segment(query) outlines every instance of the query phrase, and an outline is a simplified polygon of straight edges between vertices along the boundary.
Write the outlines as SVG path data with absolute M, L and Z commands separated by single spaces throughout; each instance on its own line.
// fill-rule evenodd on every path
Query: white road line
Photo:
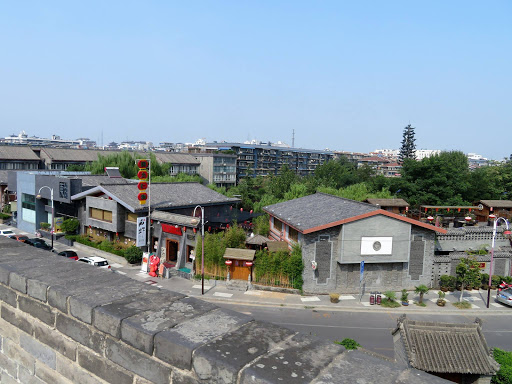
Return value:
M 229 298 L 233 296 L 234 295 L 230 293 L 216 292 L 212 295 L 215 296 Z
M 122 275 L 126 275 L 126 272 L 120 271 L 115 271 L 118 273 Z
M 200 289 L 202 289 L 202 286 L 200 285 L 195 285 L 191 288 Z M 205 284 L 204 289 L 209 289 L 212 287 L 208 285 L 206 285 Z
M 495 307 L 503 307 L 501 304 L 497 303 L 491 303 L 489 304 Z
M 248 290 L 250 291 L 245 291 L 244 294 L 249 295 L 261 295 L 261 291 Z
M 318 297 L 314 296 L 312 297 L 301 297 L 301 301 L 304 302 L 309 302 L 320 301 L 320 299 Z
M 362 305 L 366 307 L 369 307 L 371 304 L 368 302 L 361 302 Z
M 122 268 L 123 266 L 123 265 L 116 263 L 115 263 L 111 265 L 113 268 Z
M 355 300 L 355 297 L 351 295 L 340 295 L 339 298 L 339 300 Z
M 466 297 L 462 299 L 465 301 L 472 302 L 477 301 L 481 301 L 481 299 L 480 298 L 472 297 Z
M 163 288 L 163 286 L 159 285 L 156 286 L 159 288 Z

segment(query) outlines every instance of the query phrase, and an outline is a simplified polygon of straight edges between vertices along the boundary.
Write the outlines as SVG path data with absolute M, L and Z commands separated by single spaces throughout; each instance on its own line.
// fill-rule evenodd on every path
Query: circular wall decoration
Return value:
M 379 241 L 375 241 L 372 246 L 374 247 L 372 248 L 376 251 L 379 251 L 380 250 L 382 246 L 380 242 Z

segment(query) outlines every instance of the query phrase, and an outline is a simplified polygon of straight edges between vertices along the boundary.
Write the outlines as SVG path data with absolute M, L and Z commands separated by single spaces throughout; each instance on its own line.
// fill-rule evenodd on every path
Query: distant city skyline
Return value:
M 512 3 L 505 1 L 487 3 L 462 1 L 418 3 L 402 1 L 391 2 L 349 2 L 327 1 L 316 3 L 304 1 L 243 3 L 231 1 L 219 2 L 162 2 L 140 3 L 123 1 L 75 3 L 73 2 L 4 2 L 0 16 L 0 42 L 2 49 L 0 68 L 0 136 L 4 137 L 25 130 L 31 136 L 72 138 L 87 137 L 98 142 L 123 141 L 186 142 L 193 138 L 242 142 L 253 139 L 291 144 L 295 129 L 295 147 L 368 153 L 377 148 L 399 148 L 404 127 L 410 123 L 416 128 L 417 149 L 459 150 L 498 160 L 509 156 L 512 114 L 510 106 L 512 26 L 509 20 Z

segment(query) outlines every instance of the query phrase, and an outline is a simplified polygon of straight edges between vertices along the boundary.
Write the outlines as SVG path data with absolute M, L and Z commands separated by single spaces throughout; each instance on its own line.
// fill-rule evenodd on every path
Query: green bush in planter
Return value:
M 441 275 L 440 278 L 440 287 L 443 288 L 449 289 L 451 285 L 452 281 L 451 276 L 449 275 Z
M 141 263 L 142 259 L 142 255 L 143 253 L 141 249 L 137 247 L 133 246 L 130 247 L 124 251 L 124 256 L 127 261 L 131 264 Z
M 49 230 L 51 228 L 51 224 L 50 223 L 42 222 L 40 224 L 40 228 L 44 230 Z
M 512 282 L 512 276 L 505 276 L 507 277 L 503 277 L 503 280 L 506 282 L 504 283 L 511 284 Z
M 67 234 L 75 234 L 80 224 L 78 220 L 73 218 L 64 219 L 60 227 L 61 230 Z
M 493 287 L 497 287 L 502 281 L 502 277 L 498 275 L 492 275 L 492 285 Z
M 4 219 L 2 220 L 8 219 L 12 216 L 9 215 L 4 213 L 0 213 L 0 219 Z

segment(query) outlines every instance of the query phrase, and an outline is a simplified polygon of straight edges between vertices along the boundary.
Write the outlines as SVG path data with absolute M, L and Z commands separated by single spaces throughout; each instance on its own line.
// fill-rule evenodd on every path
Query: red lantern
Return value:
M 230 210 L 234 209 L 232 208 L 234 207 L 230 206 Z
M 117 231 L 116 233 L 116 237 L 120 236 L 119 235 Z
M 471 210 L 473 209 L 469 209 L 469 212 L 473 211 Z
M 184 227 L 183 228 L 183 232 L 186 232 L 186 229 L 188 228 Z
M 458 212 L 462 211 L 461 210 L 461 208 L 458 208 Z
M 495 219 L 496 217 L 496 215 L 492 214 L 490 214 L 489 217 L 489 219 Z
M 469 216 L 466 216 L 465 218 L 466 222 L 469 222 L 473 219 Z
M 208 232 L 212 231 L 211 230 L 211 226 L 208 227 Z
M 226 259 L 225 264 L 229 266 L 232 265 L 232 260 L 227 260 Z
M 228 230 L 230 226 L 229 225 L 228 223 L 226 226 L 226 227 Z
M 243 208 L 240 208 L 240 211 L 243 212 Z
M 194 228 L 193 229 L 194 234 L 198 231 L 196 230 L 198 229 Z
M 450 208 L 449 209 L 448 207 L 447 212 L 450 212 Z
M 510 230 L 505 230 L 503 233 L 504 236 L 511 235 L 512 233 Z
M 431 216 L 428 216 L 427 219 L 427 220 L 431 222 L 435 219 Z
M 251 267 L 253 264 L 253 262 L 249 261 L 245 263 L 247 264 L 246 265 L 247 267 Z
M 250 214 L 254 213 L 253 212 L 253 210 L 250 210 Z
M 425 214 L 427 212 L 427 208 L 425 208 Z
M 437 211 L 435 212 L 438 212 L 439 208 L 434 209 Z

